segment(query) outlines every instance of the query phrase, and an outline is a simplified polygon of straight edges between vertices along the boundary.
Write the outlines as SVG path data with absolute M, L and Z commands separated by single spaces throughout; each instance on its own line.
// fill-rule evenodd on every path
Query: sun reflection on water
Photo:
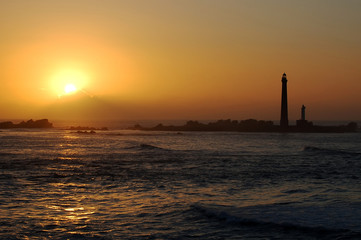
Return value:
M 63 227 L 67 228 L 67 231 L 78 231 L 79 229 L 86 228 L 90 222 L 95 220 L 94 215 L 96 212 L 96 207 L 91 205 L 87 200 L 87 196 L 88 192 L 86 190 L 88 186 L 87 184 L 72 182 L 68 183 L 50 183 L 51 189 L 48 194 L 50 202 L 46 207 L 51 220 L 55 225 L 59 227 Z

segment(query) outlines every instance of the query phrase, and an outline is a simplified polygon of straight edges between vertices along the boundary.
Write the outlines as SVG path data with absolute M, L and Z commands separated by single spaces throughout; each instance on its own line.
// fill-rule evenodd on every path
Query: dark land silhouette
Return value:
M 97 133 L 93 130 L 89 131 L 83 131 L 79 130 L 73 133 L 82 134 L 94 134 Z
M 106 131 L 109 129 L 106 127 L 99 128 L 84 126 L 78 126 L 76 127 L 72 126 L 68 128 L 65 130 L 70 130 L 85 131 L 93 131 L 98 130 L 102 131 Z
M 74 130 L 76 131 L 71 133 L 84 134 L 95 134 L 97 130 L 98 131 L 106 131 L 110 130 L 106 127 L 99 128 L 91 127 L 85 126 L 87 127 L 82 126 L 78 126 L 76 127 L 72 126 L 68 128 L 65 130 L 70 130 L 74 131 Z
M 31 119 L 27 121 L 23 121 L 17 124 L 14 124 L 14 123 L 10 121 L 2 122 L 0 124 L 0 129 L 4 129 L 21 128 L 53 128 L 53 124 L 48 121 L 48 119 L 34 120 Z
M 348 125 L 332 126 L 317 126 L 311 125 L 293 126 L 289 126 L 286 128 L 276 125 L 271 121 L 267 121 L 251 119 L 243 120 L 240 121 L 228 119 L 226 120 L 219 120 L 215 122 L 211 122 L 206 124 L 195 121 L 188 121 L 185 125 L 177 126 L 170 125 L 166 126 L 162 124 L 159 124 L 154 127 L 143 127 L 138 124 L 128 129 L 135 130 L 162 131 L 223 131 L 246 132 L 315 132 L 324 133 L 333 132 L 337 133 L 348 132 L 357 132 L 357 123 L 351 121 Z

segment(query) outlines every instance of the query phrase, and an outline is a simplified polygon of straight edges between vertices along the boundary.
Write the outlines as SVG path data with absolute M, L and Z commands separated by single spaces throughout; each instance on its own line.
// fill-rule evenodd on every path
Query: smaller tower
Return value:
M 301 119 L 296 121 L 296 125 L 299 130 L 302 131 L 306 131 L 310 129 L 311 127 L 312 129 L 313 123 L 306 120 L 305 115 L 305 111 L 306 107 L 303 105 L 302 104 L 301 111 Z
M 306 120 L 305 115 L 305 111 L 306 107 L 303 105 L 302 104 L 301 113 L 301 120 L 305 121 Z

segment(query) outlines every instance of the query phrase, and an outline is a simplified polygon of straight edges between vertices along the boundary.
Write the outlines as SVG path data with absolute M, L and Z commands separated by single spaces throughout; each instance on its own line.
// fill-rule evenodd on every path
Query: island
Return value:
M 89 131 L 83 131 L 79 130 L 75 132 L 72 133 L 83 134 L 94 134 L 97 133 L 93 130 Z
M 93 134 L 97 133 L 94 131 L 108 131 L 108 128 L 106 127 L 99 128 L 84 126 L 78 126 L 76 127 L 72 126 L 70 127 L 65 129 L 65 130 L 69 130 L 74 131 L 70 133 L 83 134 Z
M 14 123 L 10 121 L 2 122 L 0 122 L 0 129 L 4 129 L 23 128 L 53 128 L 53 124 L 48 121 L 48 119 L 33 120 L 31 119 L 27 121 L 23 121 L 17 124 Z

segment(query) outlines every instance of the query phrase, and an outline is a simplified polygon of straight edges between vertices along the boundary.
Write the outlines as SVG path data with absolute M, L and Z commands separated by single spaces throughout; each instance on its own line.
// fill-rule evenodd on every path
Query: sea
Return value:
M 94 134 L 78 133 L 73 131 L 58 129 L 14 129 L 0 131 L 0 239 L 206 239 L 361 239 L 361 133 L 252 133 L 230 132 L 165 132 L 120 130 L 98 131 Z

